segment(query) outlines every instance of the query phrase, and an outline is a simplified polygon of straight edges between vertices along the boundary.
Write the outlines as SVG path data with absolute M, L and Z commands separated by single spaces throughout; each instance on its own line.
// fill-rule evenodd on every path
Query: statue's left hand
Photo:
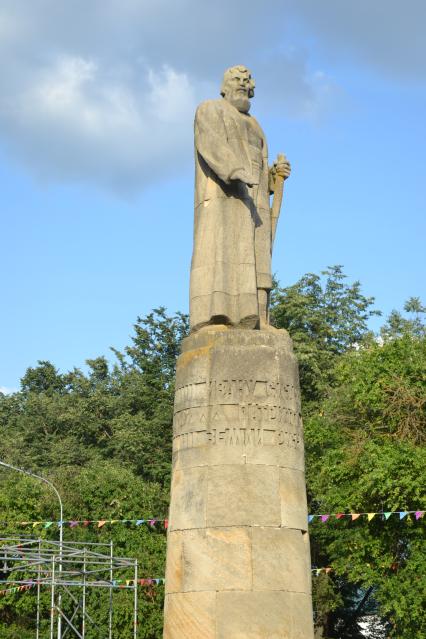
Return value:
M 274 162 L 272 168 L 271 166 L 271 171 L 274 177 L 277 175 L 286 179 L 290 176 L 291 170 L 291 166 L 288 160 L 285 155 L 278 155 L 277 159 Z

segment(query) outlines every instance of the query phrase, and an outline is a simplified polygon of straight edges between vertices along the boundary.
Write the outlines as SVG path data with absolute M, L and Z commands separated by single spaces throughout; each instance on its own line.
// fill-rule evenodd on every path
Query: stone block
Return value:
M 276 591 L 277 592 L 249 592 L 245 593 L 237 592 L 218 593 L 216 610 L 217 618 L 217 630 L 216 639 L 293 639 L 292 632 L 292 603 L 288 593 Z
M 208 527 L 219 526 L 242 526 L 246 525 L 255 526 L 263 525 L 270 526 L 280 526 L 281 512 L 279 489 L 279 469 L 271 466 L 258 466 L 245 464 L 238 466 L 216 466 L 208 468 L 208 477 L 206 519 Z
M 275 590 L 307 593 L 310 592 L 310 574 L 308 580 L 305 544 L 302 533 L 298 530 L 279 528 L 260 528 L 252 528 L 253 578 L 253 591 L 268 591 Z
M 216 593 L 212 592 L 194 592 L 192 593 L 179 593 L 166 595 L 165 602 L 165 621 L 163 639 L 216 639 Z
M 171 501 L 169 518 L 170 522 L 170 530 L 196 528 L 205 527 L 206 523 L 207 472 L 207 468 L 199 467 L 195 467 L 175 471 L 172 478 L 171 493 Z
M 312 600 L 310 594 L 296 593 L 292 593 L 290 599 L 292 607 L 292 630 L 291 639 L 314 639 L 313 622 Z
M 280 485 L 281 507 L 281 524 L 285 527 L 301 529 L 306 531 L 308 526 L 308 518 L 306 492 L 305 477 L 304 472 L 287 468 L 280 468 Z
M 251 544 L 251 538 L 249 530 L 244 528 L 208 528 L 203 530 L 177 531 L 169 533 L 168 546 L 166 583 L 167 592 L 209 591 L 224 590 L 250 590 L 252 585 Z
M 305 467 L 303 445 L 299 448 L 284 446 L 265 446 L 245 445 L 231 446 L 219 445 L 213 446 L 209 443 L 203 446 L 183 447 L 173 452 L 173 469 L 189 468 L 197 466 L 236 465 L 248 464 L 277 466 L 297 470 L 303 472 Z

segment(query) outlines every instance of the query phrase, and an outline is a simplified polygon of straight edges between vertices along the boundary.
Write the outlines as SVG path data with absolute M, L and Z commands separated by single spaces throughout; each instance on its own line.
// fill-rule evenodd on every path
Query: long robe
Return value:
M 190 297 L 190 317 L 191 329 L 195 330 L 209 323 L 222 323 L 245 327 L 254 328 L 259 321 L 257 288 L 270 290 L 272 285 L 271 270 L 271 224 L 269 194 L 269 172 L 266 140 L 261 127 L 251 115 L 241 113 L 225 99 L 205 101 L 198 107 L 195 118 L 195 192 L 194 247 L 191 268 Z M 236 171 L 242 171 L 257 178 L 258 185 L 250 187 L 238 180 L 232 179 Z

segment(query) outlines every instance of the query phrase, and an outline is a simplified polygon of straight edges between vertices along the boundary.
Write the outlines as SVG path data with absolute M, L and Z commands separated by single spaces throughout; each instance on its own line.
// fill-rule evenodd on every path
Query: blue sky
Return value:
M 136 318 L 163 304 L 171 311 L 187 311 L 193 211 L 192 120 L 196 103 L 217 96 L 224 68 L 242 62 L 251 68 L 257 83 L 252 108 L 267 134 L 271 158 L 283 150 L 292 162 L 293 172 L 287 184 L 274 255 L 274 269 L 283 285 L 294 283 L 304 272 L 318 272 L 331 264 L 343 264 L 350 279 L 360 279 L 365 294 L 376 296 L 376 306 L 386 314 L 414 295 L 426 300 L 424 258 L 426 160 L 426 40 L 423 35 L 426 5 L 418 0 L 402 5 L 392 0 L 351 4 L 337 0 L 278 0 L 273 13 L 259 2 L 186 0 L 59 2 L 52 0 L 5 0 L 0 8 L 0 142 L 2 311 L 0 317 L 0 388 L 15 389 L 26 369 L 41 359 L 49 359 L 62 371 L 84 366 L 85 359 L 108 353 L 110 345 L 120 349 L 128 344 Z

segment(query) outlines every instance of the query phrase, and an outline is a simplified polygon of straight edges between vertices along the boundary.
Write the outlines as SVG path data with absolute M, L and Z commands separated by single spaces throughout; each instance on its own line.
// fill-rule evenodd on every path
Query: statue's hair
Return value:
M 220 93 L 223 97 L 225 94 L 224 87 L 228 79 L 233 76 L 237 73 L 241 73 L 248 74 L 249 78 L 249 90 L 248 97 L 250 98 L 254 97 L 255 82 L 251 75 L 251 73 L 248 68 L 243 65 L 237 65 L 227 69 L 224 73 Z

